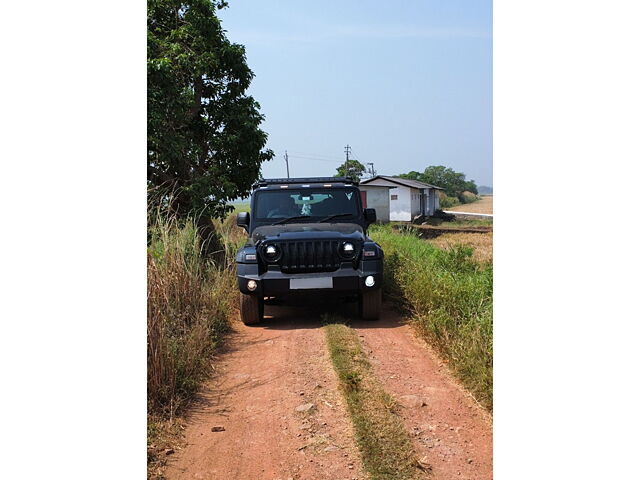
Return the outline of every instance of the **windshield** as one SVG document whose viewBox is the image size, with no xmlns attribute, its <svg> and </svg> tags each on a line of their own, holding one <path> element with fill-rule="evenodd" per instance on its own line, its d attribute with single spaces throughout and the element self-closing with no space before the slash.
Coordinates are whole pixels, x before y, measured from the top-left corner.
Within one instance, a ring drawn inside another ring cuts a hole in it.
<svg viewBox="0 0 640 480">
<path fill-rule="evenodd" d="M 358 192 L 354 189 L 321 189 L 305 188 L 292 190 L 268 190 L 256 192 L 254 202 L 255 218 L 261 221 L 268 221 L 273 222 L 291 217 L 311 217 L 315 220 L 341 214 L 346 218 L 359 215 Z"/>
</svg>

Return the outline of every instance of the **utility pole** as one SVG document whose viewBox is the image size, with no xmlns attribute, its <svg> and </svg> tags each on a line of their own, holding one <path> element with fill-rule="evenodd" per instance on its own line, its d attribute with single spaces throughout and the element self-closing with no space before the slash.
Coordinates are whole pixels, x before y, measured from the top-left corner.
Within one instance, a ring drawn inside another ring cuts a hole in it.
<svg viewBox="0 0 640 480">
<path fill-rule="evenodd" d="M 376 171 L 375 171 L 373 162 L 369 162 L 366 164 L 370 166 L 369 170 L 370 178 L 372 178 L 376 176 Z"/>
<path fill-rule="evenodd" d="M 290 178 L 289 172 L 288 155 L 287 151 L 285 150 L 284 158 L 286 163 L 287 173 L 287 178 Z"/>
<path fill-rule="evenodd" d="M 346 160 L 345 165 L 346 169 L 346 176 L 350 176 L 350 170 L 351 168 L 349 163 L 349 155 L 351 148 L 348 144 L 347 145 L 345 148 Z"/>
</svg>

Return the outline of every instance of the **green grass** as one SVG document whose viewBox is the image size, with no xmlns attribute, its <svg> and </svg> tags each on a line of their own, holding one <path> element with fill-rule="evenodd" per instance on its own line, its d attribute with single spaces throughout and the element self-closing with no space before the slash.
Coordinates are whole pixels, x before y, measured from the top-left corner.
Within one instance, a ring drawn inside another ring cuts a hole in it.
<svg viewBox="0 0 640 480">
<path fill-rule="evenodd" d="M 492 324 L 492 266 L 476 262 L 471 258 L 473 248 L 459 245 L 444 251 L 412 234 L 394 231 L 389 225 L 370 227 L 370 236 L 382 246 L 385 253 L 385 289 L 387 296 L 409 310 L 417 330 L 437 349 L 455 374 L 482 405 L 492 410 L 492 373 L 493 351 Z"/>
<path fill-rule="evenodd" d="M 425 472 L 420 470 L 410 438 L 400 418 L 395 411 L 397 407 L 393 398 L 385 392 L 375 377 L 355 331 L 335 319 L 324 319 L 329 322 L 324 327 L 331 359 L 338 376 L 341 390 L 346 400 L 348 411 L 354 427 L 357 442 L 365 468 L 369 474 L 371 480 L 405 480 L 426 478 Z"/>
</svg>

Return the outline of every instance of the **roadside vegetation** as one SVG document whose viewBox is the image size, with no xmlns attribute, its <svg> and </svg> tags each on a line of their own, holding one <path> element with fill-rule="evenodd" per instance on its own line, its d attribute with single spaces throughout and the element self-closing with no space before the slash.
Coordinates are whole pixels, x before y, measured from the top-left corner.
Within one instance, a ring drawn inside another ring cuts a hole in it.
<svg viewBox="0 0 640 480">
<path fill-rule="evenodd" d="M 481 197 L 473 193 L 468 191 L 464 191 L 457 196 L 449 196 L 443 192 L 438 193 L 439 197 L 440 209 L 448 209 L 452 207 L 463 205 L 475 202 L 477 202 Z"/>
<path fill-rule="evenodd" d="M 473 246 L 454 243 L 439 248 L 428 241 L 422 240 L 408 229 L 402 232 L 396 231 L 389 225 L 371 227 L 370 234 L 382 247 L 385 253 L 385 292 L 388 297 L 412 313 L 412 320 L 420 334 L 428 340 L 448 363 L 453 372 L 480 403 L 488 409 L 492 410 L 492 373 L 493 351 L 492 322 L 492 266 L 488 258 L 484 261 L 474 255 Z"/>
<path fill-rule="evenodd" d="M 384 391 L 374 374 L 355 331 L 336 318 L 324 318 L 327 323 L 324 327 L 330 356 L 338 377 L 341 390 L 346 400 L 347 406 L 354 428 L 357 442 L 361 455 L 364 467 L 370 475 L 371 480 L 417 479 L 426 477 L 425 470 L 429 467 L 419 465 L 409 436 L 396 412 L 397 405 L 392 397 Z"/>
<path fill-rule="evenodd" d="M 235 276 L 232 264 L 234 253 L 241 238 L 232 223 L 233 217 L 224 222 L 216 221 L 215 226 L 220 235 L 222 251 L 215 262 L 202 256 L 196 222 L 190 218 L 183 220 L 151 210 L 152 216 L 149 220 L 147 258 L 147 355 L 148 465 L 150 477 L 162 478 L 159 473 L 174 445 L 179 441 L 181 430 L 180 416 L 208 375 L 211 356 L 229 328 L 230 317 L 236 307 L 236 297 L 228 295 L 235 287 Z"/>
</svg>

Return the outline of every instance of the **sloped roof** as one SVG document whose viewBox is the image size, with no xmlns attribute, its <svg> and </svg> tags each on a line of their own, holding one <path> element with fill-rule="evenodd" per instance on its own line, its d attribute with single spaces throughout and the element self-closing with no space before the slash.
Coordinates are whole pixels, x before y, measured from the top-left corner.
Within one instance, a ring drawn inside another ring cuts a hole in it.
<svg viewBox="0 0 640 480">
<path fill-rule="evenodd" d="M 424 183 L 416 180 L 408 179 L 397 177 L 378 175 L 374 177 L 366 180 L 361 181 L 360 184 L 366 184 L 375 180 L 380 179 L 384 180 L 412 188 L 421 189 L 432 188 L 434 189 L 445 190 L 441 187 L 440 187 Z"/>
</svg>

